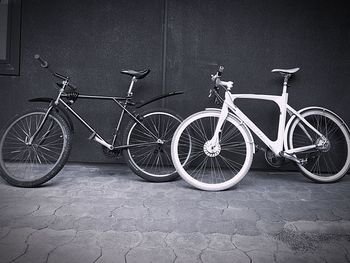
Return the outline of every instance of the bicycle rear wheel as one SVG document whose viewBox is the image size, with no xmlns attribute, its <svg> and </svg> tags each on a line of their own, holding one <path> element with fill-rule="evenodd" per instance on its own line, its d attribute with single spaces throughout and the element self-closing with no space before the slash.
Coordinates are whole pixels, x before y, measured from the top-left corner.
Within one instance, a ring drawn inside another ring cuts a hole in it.
<svg viewBox="0 0 350 263">
<path fill-rule="evenodd" d="M 126 128 L 124 136 L 124 145 L 128 145 L 132 146 L 122 151 L 124 156 L 124 157 L 129 167 L 139 176 L 147 181 L 160 182 L 170 181 L 176 179 L 178 175 L 173 165 L 171 158 L 171 153 L 170 149 L 172 137 L 176 129 L 183 119 L 175 113 L 167 109 L 162 108 L 145 111 L 139 115 L 141 124 L 132 120 Z"/>
<path fill-rule="evenodd" d="M 235 185 L 241 181 L 250 168 L 253 157 L 253 144 L 249 135 L 245 127 L 234 118 L 232 116 L 228 116 L 222 127 L 219 137 L 219 143 L 215 145 L 209 144 L 214 132 L 221 112 L 213 111 L 208 110 L 196 113 L 186 119 L 175 132 L 171 147 L 173 162 L 178 172 L 183 179 L 193 186 L 203 190 L 214 191 L 225 190 Z M 182 163 L 183 153 L 191 153 L 187 162 Z M 190 135 L 191 145 L 184 143 Z M 186 150 L 189 146 L 191 149 Z"/>
<path fill-rule="evenodd" d="M 315 109 L 313 110 L 309 110 L 301 114 L 308 122 L 326 137 L 327 141 L 321 146 L 322 142 L 320 136 L 307 127 L 297 118 L 290 126 L 288 133 L 288 145 L 289 149 L 315 144 L 319 144 L 319 147 L 308 151 L 295 154 L 296 157 L 307 160 L 305 164 L 297 164 L 300 170 L 307 178 L 320 183 L 329 183 L 339 181 L 346 173 L 350 166 L 350 138 L 349 133 L 342 120 L 327 110 Z"/>
<path fill-rule="evenodd" d="M 71 146 L 71 133 L 68 125 L 61 116 L 52 111 L 48 116 L 44 124 L 30 144 L 30 139 L 38 129 L 46 113 L 46 109 L 37 109 L 28 111 L 15 117 L 3 131 L 0 141 L 0 175 L 9 183 L 15 186 L 24 187 L 34 187 L 43 184 L 52 178 L 62 169 L 68 158 Z"/>
</svg>

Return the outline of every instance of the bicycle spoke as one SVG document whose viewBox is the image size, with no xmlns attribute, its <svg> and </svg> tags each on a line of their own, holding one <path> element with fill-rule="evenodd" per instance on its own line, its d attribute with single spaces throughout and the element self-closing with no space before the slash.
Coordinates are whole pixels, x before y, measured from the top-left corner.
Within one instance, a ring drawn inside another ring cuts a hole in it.
<svg viewBox="0 0 350 263">
<path fill-rule="evenodd" d="M 147 175 L 147 179 L 150 177 L 161 180 L 161 178 L 165 178 L 175 173 L 176 171 L 172 164 L 170 152 L 170 147 L 172 136 L 179 122 L 175 117 L 165 112 L 152 112 L 144 115 L 143 116 L 142 126 L 138 123 L 133 126 L 128 133 L 128 138 L 127 145 L 150 143 L 149 147 L 143 145 L 135 147 L 131 147 L 127 149 L 127 157 L 131 162 L 133 166 L 137 168 L 138 174 Z"/>
<path fill-rule="evenodd" d="M 307 132 L 311 134 L 313 139 L 312 144 L 320 145 L 319 147 L 313 150 L 297 153 L 296 156 L 300 158 L 306 157 L 307 163 L 302 166 L 299 166 L 306 176 L 314 180 L 324 182 L 328 182 L 336 180 L 344 175 L 349 165 L 349 140 L 347 132 L 345 131 L 342 123 L 338 119 L 331 114 L 320 110 L 314 110 L 314 112 L 304 116 L 305 119 L 323 135 L 325 136 L 325 139 L 320 138 L 320 136 L 308 128 Z M 307 139 L 306 131 L 301 129 L 300 129 L 298 120 L 297 122 L 292 128 L 290 134 L 290 143 L 292 148 L 302 147 L 311 144 Z"/>
<path fill-rule="evenodd" d="M 226 120 L 222 125 L 219 140 L 219 148 L 207 148 L 206 143 L 213 137 L 218 121 L 218 117 L 209 117 L 198 118 L 189 123 L 178 141 L 177 146 L 177 155 L 180 161 L 186 155 L 187 151 L 182 151 L 182 149 L 188 149 L 188 142 L 180 140 L 188 134 L 185 131 L 191 131 L 189 138 L 190 138 L 191 146 L 190 158 L 183 167 L 187 175 L 195 180 L 195 182 L 200 182 L 209 185 L 225 184 L 230 181 L 234 180 L 236 176 L 242 168 L 245 162 L 247 153 L 247 145 L 239 129 L 230 122 Z"/>
<path fill-rule="evenodd" d="M 13 124 L 11 124 L 5 133 L 1 146 L 1 155 L 2 157 L 1 164 L 7 175 L 20 182 L 28 183 L 44 177 L 46 175 L 51 171 L 61 157 L 64 147 L 65 140 L 63 136 L 63 132 L 62 128 L 56 120 L 50 116 L 38 133 L 37 131 L 43 119 L 45 112 L 32 112 L 18 118 Z M 29 140 L 35 133 L 36 135 L 33 141 L 29 144 Z"/>
</svg>

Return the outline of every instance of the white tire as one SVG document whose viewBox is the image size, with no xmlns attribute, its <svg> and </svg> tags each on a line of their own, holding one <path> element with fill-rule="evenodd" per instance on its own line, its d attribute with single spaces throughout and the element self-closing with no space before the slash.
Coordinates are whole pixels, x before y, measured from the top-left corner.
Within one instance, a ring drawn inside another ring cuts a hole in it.
<svg viewBox="0 0 350 263">
<path fill-rule="evenodd" d="M 172 142 L 171 151 L 173 163 L 180 176 L 187 182 L 196 188 L 209 191 L 218 191 L 227 189 L 235 185 L 240 182 L 250 169 L 253 157 L 253 150 L 254 144 L 251 136 L 245 125 L 244 125 L 232 115 L 229 115 L 222 127 L 219 144 L 216 148 L 211 147 L 212 152 L 208 152 L 206 142 L 212 138 L 220 112 L 216 110 L 207 110 L 193 114 L 182 122 L 175 132 Z M 191 147 L 190 157 L 187 162 L 183 162 L 182 152 L 188 154 L 187 147 Z M 192 145 L 186 145 L 189 137 Z"/>
<path fill-rule="evenodd" d="M 305 152 L 294 154 L 299 158 L 303 158 L 308 161 L 304 164 L 297 164 L 301 172 L 308 178 L 316 182 L 323 183 L 331 183 L 340 180 L 348 172 L 350 165 L 350 138 L 348 129 L 344 122 L 336 115 L 326 109 L 310 109 L 300 114 L 328 139 L 329 144 L 327 144 L 322 148 L 311 150 L 309 152 Z M 301 126 L 301 121 L 297 118 L 289 125 L 288 136 L 288 149 L 290 149 L 315 144 L 320 140 L 319 135 L 307 128 L 308 135 L 306 135 L 305 130 L 306 125 Z"/>
</svg>

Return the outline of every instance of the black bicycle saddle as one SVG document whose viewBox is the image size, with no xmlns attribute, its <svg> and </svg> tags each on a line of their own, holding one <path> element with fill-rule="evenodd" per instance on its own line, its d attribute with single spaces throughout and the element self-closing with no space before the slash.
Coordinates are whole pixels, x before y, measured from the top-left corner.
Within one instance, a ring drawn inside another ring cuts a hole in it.
<svg viewBox="0 0 350 263">
<path fill-rule="evenodd" d="M 141 79 L 148 75 L 150 71 L 150 69 L 147 69 L 143 70 L 139 70 L 141 71 L 133 70 L 122 70 L 121 72 L 122 74 L 126 74 L 134 77 L 137 79 Z"/>
</svg>

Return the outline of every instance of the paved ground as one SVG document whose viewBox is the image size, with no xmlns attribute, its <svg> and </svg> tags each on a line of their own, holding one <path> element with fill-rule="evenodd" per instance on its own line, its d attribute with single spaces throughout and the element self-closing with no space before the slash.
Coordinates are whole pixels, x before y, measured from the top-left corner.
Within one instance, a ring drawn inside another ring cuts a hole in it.
<svg viewBox="0 0 350 263">
<path fill-rule="evenodd" d="M 68 165 L 53 181 L 44 187 L 33 189 L 24 189 L 12 187 L 0 181 L 0 262 L 70 262 L 99 262 L 237 262 L 350 262 L 350 176 L 337 184 L 323 185 L 311 183 L 300 174 L 294 173 L 278 173 L 250 172 L 236 188 L 222 192 L 205 192 L 191 188 L 182 180 L 169 183 L 155 184 L 142 181 L 122 165 Z"/>
</svg>

